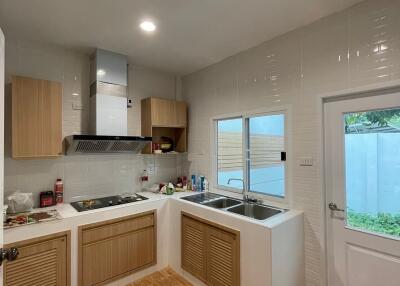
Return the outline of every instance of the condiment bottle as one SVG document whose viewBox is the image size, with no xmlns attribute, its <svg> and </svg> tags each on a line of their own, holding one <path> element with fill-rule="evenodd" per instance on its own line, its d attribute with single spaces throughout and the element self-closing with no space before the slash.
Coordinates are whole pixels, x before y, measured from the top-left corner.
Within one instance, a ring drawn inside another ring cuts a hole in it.
<svg viewBox="0 0 400 286">
<path fill-rule="evenodd" d="M 141 181 L 143 182 L 147 182 L 149 179 L 147 170 L 143 170 L 142 176 L 141 177 Z"/>
<path fill-rule="evenodd" d="M 63 184 L 62 179 L 58 178 L 56 181 L 54 188 L 55 200 L 56 204 L 62 204 L 63 202 Z"/>
</svg>

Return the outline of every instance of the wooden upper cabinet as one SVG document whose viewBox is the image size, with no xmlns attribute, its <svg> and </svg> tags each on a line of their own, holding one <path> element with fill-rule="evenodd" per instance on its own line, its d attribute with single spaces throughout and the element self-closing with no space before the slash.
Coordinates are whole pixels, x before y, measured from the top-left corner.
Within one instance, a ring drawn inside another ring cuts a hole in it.
<svg viewBox="0 0 400 286">
<path fill-rule="evenodd" d="M 5 261 L 4 266 L 4 285 L 9 286 L 44 285 L 49 285 L 66 286 L 70 285 L 70 231 L 59 233 L 11 244 L 5 245 L 6 248 L 16 247 L 20 253 L 15 261 Z"/>
<path fill-rule="evenodd" d="M 175 102 L 171 100 L 160 99 L 156 98 L 152 98 L 151 101 L 151 117 L 152 125 L 155 126 L 164 126 L 162 127 L 176 126 L 176 122 L 175 118 L 176 108 Z"/>
<path fill-rule="evenodd" d="M 160 143 L 163 137 L 172 139 L 174 146 L 174 151 L 181 153 L 187 151 L 187 104 L 182 101 L 178 101 L 151 97 L 141 100 L 141 128 L 142 136 L 151 136 L 154 143 Z M 150 143 L 146 148 L 143 149 L 142 153 L 152 153 L 153 151 Z"/>
<path fill-rule="evenodd" d="M 177 126 L 187 126 L 187 104 L 184 102 L 180 101 L 176 101 L 175 103 L 176 107 L 176 122 Z"/>
<path fill-rule="evenodd" d="M 62 87 L 61 83 L 24 77 L 18 76 L 12 76 L 12 157 L 16 159 L 42 158 L 56 157 L 62 155 Z"/>
<path fill-rule="evenodd" d="M 144 102 L 148 101 L 146 105 L 147 109 L 143 107 L 142 112 L 147 112 L 152 116 L 149 118 L 151 121 L 151 125 L 157 127 L 187 127 L 187 107 L 185 102 L 165 99 L 157 98 L 148 98 L 143 100 Z"/>
</svg>

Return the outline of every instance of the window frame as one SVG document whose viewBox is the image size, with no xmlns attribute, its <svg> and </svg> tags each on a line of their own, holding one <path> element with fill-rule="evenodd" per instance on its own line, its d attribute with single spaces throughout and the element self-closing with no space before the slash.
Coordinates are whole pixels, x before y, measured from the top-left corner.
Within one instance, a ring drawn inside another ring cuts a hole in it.
<svg viewBox="0 0 400 286">
<path fill-rule="evenodd" d="M 291 195 L 291 183 L 289 179 L 291 176 L 291 161 L 288 155 L 286 158 L 284 180 L 285 184 L 284 189 L 284 197 L 252 191 L 250 191 L 249 178 L 250 170 L 249 165 L 250 161 L 247 157 L 249 142 L 249 119 L 255 117 L 282 114 L 285 116 L 284 121 L 284 149 L 287 154 L 291 154 L 291 142 L 290 138 L 291 130 L 291 106 L 282 106 L 273 108 L 257 110 L 253 111 L 220 115 L 211 118 L 212 133 L 210 137 L 211 139 L 211 168 L 212 172 L 211 179 L 211 184 L 215 190 L 231 192 L 238 194 L 242 193 L 241 189 L 218 185 L 218 121 L 221 120 L 240 118 L 242 119 L 242 146 L 243 150 L 242 154 L 243 166 L 243 178 L 245 182 L 245 187 L 248 194 L 262 200 L 266 200 L 280 204 L 284 206 L 288 206 Z"/>
</svg>

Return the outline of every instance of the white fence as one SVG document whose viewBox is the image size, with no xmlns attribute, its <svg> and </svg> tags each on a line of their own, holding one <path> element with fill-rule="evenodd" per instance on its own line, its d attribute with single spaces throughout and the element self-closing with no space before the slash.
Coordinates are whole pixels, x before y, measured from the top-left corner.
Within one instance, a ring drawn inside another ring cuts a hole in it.
<svg viewBox="0 0 400 286">
<path fill-rule="evenodd" d="M 378 213 L 383 213 L 400 214 L 400 133 L 370 133 L 366 134 L 345 134 L 346 152 L 346 193 L 347 205 L 349 209 L 359 212 L 368 213 L 374 215 Z"/>
</svg>

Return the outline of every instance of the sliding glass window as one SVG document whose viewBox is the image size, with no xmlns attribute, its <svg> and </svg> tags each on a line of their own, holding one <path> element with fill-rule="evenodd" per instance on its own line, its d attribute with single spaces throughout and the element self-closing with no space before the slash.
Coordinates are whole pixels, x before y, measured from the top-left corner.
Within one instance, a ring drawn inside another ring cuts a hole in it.
<svg viewBox="0 0 400 286">
<path fill-rule="evenodd" d="M 286 117 L 284 112 L 274 113 L 250 116 L 245 116 L 237 118 L 216 119 L 216 128 L 217 138 L 216 143 L 217 163 L 217 188 L 228 189 L 235 191 L 240 190 L 244 187 L 249 191 L 265 195 L 283 198 L 285 197 L 286 179 L 286 127 Z"/>
</svg>

